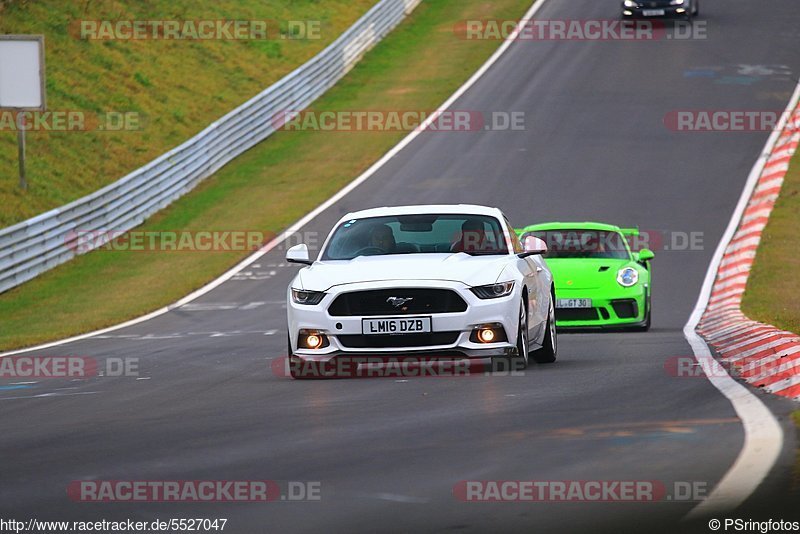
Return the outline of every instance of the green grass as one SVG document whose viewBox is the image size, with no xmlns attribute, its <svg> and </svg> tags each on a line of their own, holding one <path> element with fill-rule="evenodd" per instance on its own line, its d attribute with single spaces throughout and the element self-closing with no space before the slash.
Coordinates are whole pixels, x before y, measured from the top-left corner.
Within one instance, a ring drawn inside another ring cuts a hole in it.
<svg viewBox="0 0 800 534">
<path fill-rule="evenodd" d="M 278 233 L 352 180 L 405 136 L 406 132 L 350 132 L 284 131 L 273 136 L 236 159 L 189 194 L 147 221 L 142 230 L 255 230 Z M 101 250 L 82 256 L 0 296 L 0 349 L 15 348 L 96 329 L 129 319 L 174 301 L 201 286 L 244 257 L 247 253 L 202 252 L 144 253 Z M 462 19 L 520 18 L 531 0 L 441 0 L 421 4 L 410 17 L 363 59 L 351 73 L 312 107 L 317 110 L 431 110 L 443 103 L 487 58 L 501 44 L 496 41 L 465 41 L 453 34 L 453 24 Z"/>
<path fill-rule="evenodd" d="M 203 128 L 293 70 L 329 44 L 378 0 L 224 0 L 200 2 L 196 0 L 35 0 L 5 0 L 0 3 L 0 33 L 43 34 L 46 40 L 47 109 L 100 113 L 112 111 L 137 112 L 147 117 L 139 131 L 27 132 L 27 158 L 28 192 L 18 189 L 16 133 L 0 130 L 0 227 L 4 227 L 82 197 L 118 179 L 188 139 Z M 74 21 L 85 20 L 303 20 L 320 21 L 319 39 L 221 40 L 186 41 L 166 40 L 82 40 L 76 37 Z"/>
<path fill-rule="evenodd" d="M 779 197 L 762 237 L 748 282 L 742 305 L 743 312 L 751 319 L 769 324 L 791 332 L 800 333 L 800 253 L 800 233 L 797 226 L 800 221 L 800 152 L 793 158 Z"/>
</svg>

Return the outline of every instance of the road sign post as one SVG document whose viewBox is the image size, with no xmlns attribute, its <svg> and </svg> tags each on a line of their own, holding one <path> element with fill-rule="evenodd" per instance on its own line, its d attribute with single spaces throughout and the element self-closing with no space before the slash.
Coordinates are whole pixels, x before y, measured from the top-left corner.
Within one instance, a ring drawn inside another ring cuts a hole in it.
<svg viewBox="0 0 800 534">
<path fill-rule="evenodd" d="M 18 151 L 19 173 L 19 185 L 22 190 L 27 190 L 27 182 L 25 172 L 25 128 L 19 128 L 17 132 L 18 142 Z"/>
<path fill-rule="evenodd" d="M 25 137 L 26 121 L 20 117 L 18 113 L 24 111 L 42 111 L 46 110 L 45 84 L 44 35 L 0 35 L 0 111 L 6 110 L 17 114 L 14 121 L 17 130 L 19 169 L 19 185 L 23 190 L 27 189 L 27 179 L 25 169 Z"/>
</svg>

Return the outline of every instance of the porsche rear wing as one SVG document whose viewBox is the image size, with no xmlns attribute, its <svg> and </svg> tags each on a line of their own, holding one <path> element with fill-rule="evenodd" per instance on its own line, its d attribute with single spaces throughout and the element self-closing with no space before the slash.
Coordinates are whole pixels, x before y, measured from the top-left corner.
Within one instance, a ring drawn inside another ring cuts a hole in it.
<svg viewBox="0 0 800 534">
<path fill-rule="evenodd" d="M 640 235 L 640 233 L 638 227 L 634 227 L 632 228 L 620 228 L 620 231 L 624 236 L 629 237 L 636 237 Z"/>
</svg>

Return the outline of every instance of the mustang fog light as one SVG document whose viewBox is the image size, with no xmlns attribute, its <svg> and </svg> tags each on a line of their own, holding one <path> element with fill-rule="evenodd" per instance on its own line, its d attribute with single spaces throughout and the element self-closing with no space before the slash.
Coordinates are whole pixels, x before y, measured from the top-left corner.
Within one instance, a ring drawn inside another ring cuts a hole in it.
<svg viewBox="0 0 800 534">
<path fill-rule="evenodd" d="M 493 329 L 483 329 L 478 331 L 478 339 L 483 342 L 490 343 L 494 340 L 495 336 Z"/>
<path fill-rule="evenodd" d="M 476 343 L 495 343 L 507 341 L 507 336 L 501 323 L 490 323 L 475 326 L 470 336 L 470 341 Z"/>
<path fill-rule="evenodd" d="M 318 349 L 326 347 L 330 344 L 326 335 L 317 331 L 309 330 L 300 330 L 298 338 L 298 348 L 309 349 Z"/>
</svg>

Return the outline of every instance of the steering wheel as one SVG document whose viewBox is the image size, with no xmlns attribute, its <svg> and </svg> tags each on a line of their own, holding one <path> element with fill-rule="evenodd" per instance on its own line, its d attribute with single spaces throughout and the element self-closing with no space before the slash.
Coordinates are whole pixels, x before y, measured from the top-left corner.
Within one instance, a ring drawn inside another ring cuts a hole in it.
<svg viewBox="0 0 800 534">
<path fill-rule="evenodd" d="M 354 256 L 367 255 L 385 254 L 386 252 L 385 250 L 379 247 L 373 246 L 367 246 L 360 249 L 355 252 Z"/>
</svg>

